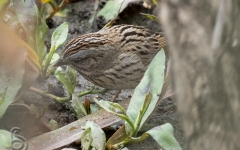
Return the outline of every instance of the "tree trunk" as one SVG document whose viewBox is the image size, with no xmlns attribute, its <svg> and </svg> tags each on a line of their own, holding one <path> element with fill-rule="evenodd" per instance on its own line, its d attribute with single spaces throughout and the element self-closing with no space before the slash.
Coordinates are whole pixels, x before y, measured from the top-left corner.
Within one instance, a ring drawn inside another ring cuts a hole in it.
<svg viewBox="0 0 240 150">
<path fill-rule="evenodd" d="M 231 150 L 235 150 L 240 149 L 240 59 L 240 0 L 162 0 L 160 5 L 160 16 L 161 22 L 165 30 L 170 48 L 170 59 L 172 59 L 172 69 L 173 87 L 176 93 L 177 106 L 188 143 L 188 150 L 218 150 L 222 149 Z"/>
</svg>

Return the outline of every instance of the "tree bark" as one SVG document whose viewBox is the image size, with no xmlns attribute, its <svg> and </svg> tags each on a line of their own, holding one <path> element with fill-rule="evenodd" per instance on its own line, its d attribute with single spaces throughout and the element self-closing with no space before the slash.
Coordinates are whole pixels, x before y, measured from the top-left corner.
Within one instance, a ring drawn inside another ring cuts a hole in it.
<svg viewBox="0 0 240 150">
<path fill-rule="evenodd" d="M 160 19 L 165 31 L 167 39 L 169 44 L 172 73 L 173 87 L 176 93 L 177 106 L 188 143 L 188 149 L 193 150 L 218 150 L 223 149 L 230 150 L 235 150 L 240 149 L 240 59 L 240 0 L 162 0 L 160 4 Z"/>
</svg>

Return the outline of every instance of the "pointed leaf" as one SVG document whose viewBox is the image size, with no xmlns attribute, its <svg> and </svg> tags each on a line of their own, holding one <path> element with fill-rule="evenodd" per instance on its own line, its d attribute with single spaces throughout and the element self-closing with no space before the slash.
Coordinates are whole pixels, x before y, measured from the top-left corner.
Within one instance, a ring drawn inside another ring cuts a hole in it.
<svg viewBox="0 0 240 150">
<path fill-rule="evenodd" d="M 12 147 L 12 141 L 15 140 L 20 140 L 14 136 L 13 135 L 13 140 L 12 137 L 12 133 L 9 132 L 5 130 L 0 130 L 0 149 L 3 150 L 8 149 Z"/>
<path fill-rule="evenodd" d="M 172 125 L 170 123 L 166 123 L 166 124 L 156 127 L 155 127 L 148 131 L 146 133 L 152 136 L 163 149 L 169 149 L 178 150 L 182 150 L 179 144 L 175 138 L 174 136 L 173 129 Z"/>
<path fill-rule="evenodd" d="M 92 136 L 91 135 L 91 128 L 90 127 L 86 129 L 85 130 L 81 136 L 81 142 L 82 150 L 89 150 L 92 142 L 93 140 Z"/>
<path fill-rule="evenodd" d="M 73 94 L 72 96 L 72 100 L 71 105 L 76 113 L 78 119 L 82 118 L 82 117 L 87 115 L 86 109 L 85 108 L 82 102 L 78 96 L 75 95 L 77 94 Z"/>
<path fill-rule="evenodd" d="M 148 109 L 152 99 L 152 95 L 151 92 L 147 92 L 149 93 L 147 94 L 143 104 L 139 111 L 138 115 L 135 122 L 134 123 L 134 129 L 135 130 L 131 131 L 131 136 L 134 136 L 134 138 L 137 134 L 141 126 L 140 127 L 142 120 L 142 119 L 145 114 L 145 113 Z"/>
<path fill-rule="evenodd" d="M 51 46 L 50 51 L 46 57 L 45 58 L 43 66 L 44 70 L 43 68 L 44 76 L 45 76 L 47 72 L 48 68 L 48 67 L 55 52 L 62 44 L 66 41 L 68 32 L 68 24 L 65 22 L 61 24 L 53 33 L 51 39 Z"/>
<path fill-rule="evenodd" d="M 92 121 L 87 121 L 86 126 L 86 128 L 91 128 L 91 136 L 93 139 L 92 144 L 91 142 L 91 146 L 97 149 L 98 150 L 105 150 L 106 138 L 105 134 L 101 128 L 96 124 Z"/>
<path fill-rule="evenodd" d="M 11 147 L 11 143 L 12 139 L 11 137 L 11 133 L 5 130 L 0 130 L 0 146 L 1 146 L 5 148 Z"/>
<path fill-rule="evenodd" d="M 139 0 L 110 0 L 112 1 L 107 1 L 107 2 L 102 9 L 98 12 L 97 16 L 103 16 L 107 22 L 117 16 L 118 12 L 120 13 L 121 12 L 127 7 L 129 3 L 141 1 Z M 92 19 L 91 19 L 90 22 L 94 20 Z M 120 8 L 121 6 L 121 10 Z"/>
<path fill-rule="evenodd" d="M 54 53 L 50 62 L 50 64 L 54 64 L 60 57 L 58 53 Z"/>
<path fill-rule="evenodd" d="M 129 106 L 127 110 L 127 116 L 129 117 L 130 121 L 136 123 L 136 121 L 139 115 L 140 109 L 144 104 L 144 100 L 146 96 L 150 91 L 152 95 L 152 99 L 151 102 L 142 119 L 139 127 L 140 129 L 142 125 L 153 111 L 158 101 L 159 96 L 158 96 L 161 92 L 162 87 L 164 82 L 165 60 L 165 54 L 163 48 L 161 51 L 156 54 L 145 73 L 144 76 L 139 84 L 134 91 L 134 93 L 131 99 Z M 131 129 L 127 124 L 126 127 L 127 132 L 131 132 Z"/>
<path fill-rule="evenodd" d="M 20 88 L 22 87 L 23 77 L 25 70 L 25 61 L 27 54 L 26 50 L 22 48 L 18 49 L 11 49 L 11 47 L 7 47 L 7 49 L 4 45 L 8 43 L 5 43 L 0 46 L 1 59 L 0 60 L 0 110 L 0 118 L 1 118 L 10 104 L 15 101 L 15 98 Z M 13 44 L 12 46 L 14 47 L 16 48 Z"/>
<path fill-rule="evenodd" d="M 116 115 L 124 120 L 128 123 L 132 130 L 134 129 L 134 125 L 133 124 L 130 120 L 128 116 L 127 116 L 125 111 L 124 108 L 122 108 L 118 103 L 108 102 L 110 101 L 105 101 L 101 100 L 99 101 L 95 98 L 94 97 L 94 101 L 101 107 L 107 111 Z"/>
<path fill-rule="evenodd" d="M 53 33 L 51 39 L 51 51 L 54 51 L 53 54 L 57 48 L 58 48 L 66 41 L 68 32 L 68 24 L 65 22 L 61 24 Z"/>
<path fill-rule="evenodd" d="M 62 83 L 64 84 L 64 85 L 67 89 L 70 94 L 73 94 L 76 84 L 76 80 L 77 74 L 76 70 L 72 69 L 74 68 L 69 67 L 68 66 L 66 70 L 61 69 L 63 68 L 62 67 L 58 67 L 56 71 L 55 70 L 55 75 L 58 80 Z"/>
<path fill-rule="evenodd" d="M 0 26 L 2 30 L 2 32 L 0 32 L 0 37 L 4 36 L 4 40 L 3 37 L 1 43 L 3 43 L 7 45 L 8 44 L 11 44 L 7 41 L 13 42 L 11 41 L 14 41 L 14 43 L 10 43 L 13 44 L 10 46 L 15 46 L 22 47 L 26 48 L 28 57 L 29 57 L 31 61 L 35 64 L 38 69 L 40 69 L 41 68 L 39 63 L 39 59 L 36 52 L 24 41 L 15 34 L 6 24 L 2 23 L 0 23 Z"/>
<path fill-rule="evenodd" d="M 38 56 L 40 63 L 41 64 L 47 53 L 47 51 L 44 41 L 45 43 L 45 37 L 48 30 L 45 19 L 45 12 L 46 12 L 45 8 L 41 2 L 39 1 L 30 0 L 18 1 L 13 1 L 11 0 L 17 19 L 17 20 L 21 25 L 21 26 L 24 30 L 26 41 L 31 48 L 35 50 Z"/>
<path fill-rule="evenodd" d="M 126 115 L 126 113 L 124 109 L 125 108 L 123 108 L 117 103 L 115 103 L 107 101 L 102 100 L 98 101 L 95 97 L 94 100 L 96 103 L 107 111 L 115 114 L 121 114 Z"/>
</svg>

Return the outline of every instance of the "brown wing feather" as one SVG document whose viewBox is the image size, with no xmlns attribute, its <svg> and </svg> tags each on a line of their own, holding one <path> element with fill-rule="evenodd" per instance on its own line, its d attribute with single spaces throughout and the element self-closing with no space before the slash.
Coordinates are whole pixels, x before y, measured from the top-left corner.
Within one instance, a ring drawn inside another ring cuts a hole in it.
<svg viewBox="0 0 240 150">
<path fill-rule="evenodd" d="M 167 44 L 164 36 L 163 33 L 157 33 L 149 29 L 144 28 L 139 26 L 127 25 L 119 25 L 100 31 L 105 34 L 109 40 L 114 40 L 114 43 L 118 44 L 116 47 L 124 53 L 133 53 L 139 57 L 144 65 L 148 65 L 156 54 L 159 51 L 163 48 L 166 49 L 166 44 Z"/>
</svg>

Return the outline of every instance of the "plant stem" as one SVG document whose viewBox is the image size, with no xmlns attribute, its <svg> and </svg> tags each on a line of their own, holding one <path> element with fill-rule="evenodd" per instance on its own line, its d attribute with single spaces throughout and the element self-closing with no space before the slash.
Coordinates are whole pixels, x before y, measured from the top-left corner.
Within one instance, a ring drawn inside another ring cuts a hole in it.
<svg viewBox="0 0 240 150">
<path fill-rule="evenodd" d="M 71 99 L 71 97 L 70 96 L 66 97 L 58 97 L 54 95 L 50 94 L 46 92 L 33 87 L 30 87 L 29 90 L 40 95 L 42 95 L 53 99 L 56 100 L 56 101 L 61 103 L 70 101 Z"/>
<path fill-rule="evenodd" d="M 135 129 L 133 124 L 129 118 L 129 117 L 123 114 L 120 114 L 116 113 L 114 114 L 126 121 L 130 126 L 132 131 L 136 130 Z"/>
<path fill-rule="evenodd" d="M 55 50 L 55 46 L 52 45 L 50 51 L 47 56 L 47 58 L 45 62 L 45 64 L 43 70 L 43 77 L 46 78 L 47 78 L 47 73 L 48 67 L 50 63 Z"/>
<path fill-rule="evenodd" d="M 148 108 L 152 99 L 152 94 L 149 92 L 146 96 L 143 104 L 137 117 L 134 125 L 134 129 L 131 133 L 130 136 L 131 136 L 135 137 L 137 134 L 139 130 L 142 119 Z"/>
<path fill-rule="evenodd" d="M 135 137 L 137 135 L 141 121 L 141 120 L 143 116 L 141 112 L 141 109 L 140 112 L 137 117 L 136 121 L 134 125 L 134 130 L 132 130 L 130 136 L 133 137 L 131 136 Z"/>
<path fill-rule="evenodd" d="M 124 145 L 125 145 L 131 141 L 131 138 L 129 137 L 120 142 L 110 146 L 112 147 L 110 148 L 115 149 L 120 149 L 124 147 Z"/>
<path fill-rule="evenodd" d="M 46 19 L 47 20 L 51 19 L 58 11 L 62 9 L 65 5 L 69 3 L 69 0 L 62 0 L 61 4 L 57 7 L 55 7 L 55 6 L 52 2 L 52 1 L 49 2 L 53 9 L 53 13 L 52 11 Z"/>
<path fill-rule="evenodd" d="M 125 139 L 124 140 L 120 142 L 110 146 L 112 149 L 119 149 L 123 147 L 127 144 L 138 143 L 143 141 L 149 137 L 149 134 L 145 133 L 144 134 L 137 138 L 131 137 L 130 136 Z"/>
<path fill-rule="evenodd" d="M 90 94 L 95 94 L 102 93 L 107 91 L 107 89 L 97 90 L 95 90 L 95 86 L 93 86 L 90 90 L 86 91 L 84 91 L 78 94 L 78 98 L 79 97 Z"/>
</svg>

